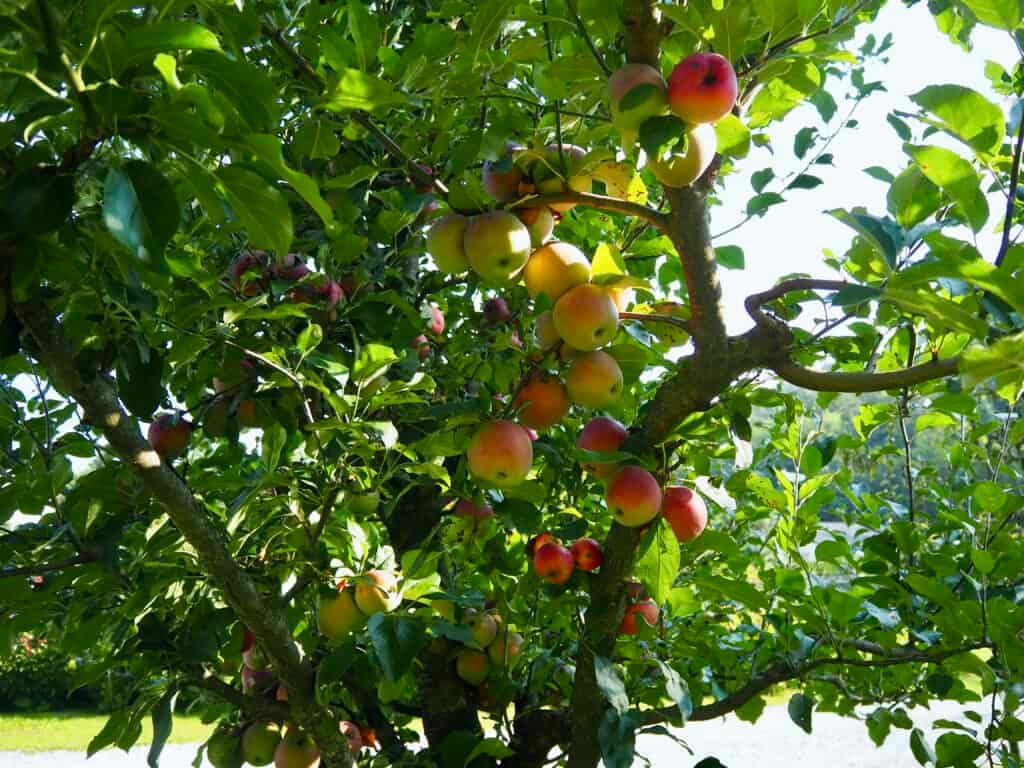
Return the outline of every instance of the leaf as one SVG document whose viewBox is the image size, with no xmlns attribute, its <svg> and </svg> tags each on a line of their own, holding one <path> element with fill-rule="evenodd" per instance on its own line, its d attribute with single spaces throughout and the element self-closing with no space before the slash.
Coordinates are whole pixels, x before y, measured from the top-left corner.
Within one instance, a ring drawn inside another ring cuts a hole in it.
<svg viewBox="0 0 1024 768">
<path fill-rule="evenodd" d="M 965 383 L 971 386 L 990 377 L 1012 370 L 1018 370 L 1024 373 L 1024 332 L 1001 338 L 987 346 L 971 346 L 962 353 L 959 369 L 965 377 Z"/>
<path fill-rule="evenodd" d="M 631 711 L 622 715 L 613 709 L 608 709 L 605 713 L 599 728 L 598 732 L 603 764 L 606 768 L 629 768 L 634 764 L 635 750 L 635 732 L 638 724 Z"/>
<path fill-rule="evenodd" d="M 499 760 L 516 754 L 514 750 L 510 749 L 500 738 L 493 737 L 481 740 L 473 749 L 465 759 L 463 766 L 468 766 L 478 757 L 484 756 L 493 758 Z"/>
<path fill-rule="evenodd" d="M 871 286 L 857 285 L 849 285 L 837 291 L 832 295 L 830 303 L 834 306 L 847 306 L 856 305 L 876 299 L 882 295 L 882 291 L 877 288 Z"/>
<path fill-rule="evenodd" d="M 991 553 L 986 550 L 972 549 L 971 554 L 971 561 L 981 574 L 989 575 L 995 568 L 996 560 Z"/>
<path fill-rule="evenodd" d="M 133 28 L 124 38 L 125 46 L 122 62 L 121 71 L 134 64 L 153 59 L 156 54 L 167 51 L 184 50 L 221 51 L 221 46 L 216 34 L 212 31 L 196 23 L 180 21 L 158 21 L 144 24 Z"/>
<path fill-rule="evenodd" d="M 975 337 L 984 337 L 987 331 L 988 324 L 974 313 L 953 301 L 925 290 L 901 290 L 897 288 L 890 288 L 885 291 L 885 298 L 915 313 L 922 313 L 937 327 L 968 333 Z"/>
<path fill-rule="evenodd" d="M 728 114 L 717 122 L 714 126 L 717 140 L 717 151 L 723 155 L 738 158 L 746 157 L 749 152 L 751 138 L 749 129 L 740 118 L 732 114 Z"/>
<path fill-rule="evenodd" d="M 334 222 L 334 212 L 321 195 L 317 184 L 312 178 L 290 167 L 284 159 L 282 142 L 275 136 L 264 134 L 248 134 L 240 143 L 266 165 L 282 179 L 288 182 L 292 187 L 313 209 L 327 226 Z"/>
<path fill-rule="evenodd" d="M 813 144 L 817 133 L 817 128 L 810 126 L 799 129 L 794 139 L 794 153 L 796 157 L 802 159 Z"/>
<path fill-rule="evenodd" d="M 103 218 L 107 228 L 116 239 L 128 248 L 136 259 L 151 267 L 161 264 L 164 249 L 177 230 L 180 220 L 181 211 L 173 189 L 164 176 L 152 166 L 142 161 L 130 161 L 121 168 L 114 168 L 109 171 L 104 187 L 103 204 Z"/>
<path fill-rule="evenodd" d="M 974 168 L 969 162 L 950 150 L 941 147 L 910 145 L 906 149 L 926 178 L 941 188 L 962 210 L 974 232 L 978 232 L 983 227 L 989 216 L 988 203 L 981 189 L 981 180 Z"/>
<path fill-rule="evenodd" d="M 870 215 L 862 209 L 856 207 L 854 210 L 834 209 L 827 211 L 830 215 L 855 230 L 863 237 L 885 258 L 887 263 L 891 266 L 895 265 L 896 257 L 903 246 L 904 240 L 902 230 L 891 220 Z"/>
<path fill-rule="evenodd" d="M 910 745 L 913 755 L 920 765 L 925 766 L 936 761 L 936 756 L 934 751 L 921 730 L 915 727 L 910 734 Z"/>
<path fill-rule="evenodd" d="M 427 633 L 422 623 L 411 618 L 378 613 L 369 619 L 369 633 L 373 647 L 385 675 L 392 683 L 402 677 L 410 668 L 416 656 L 428 643 Z"/>
<path fill-rule="evenodd" d="M 964 86 L 948 84 L 928 86 L 910 97 L 914 102 L 937 117 L 942 128 L 979 152 L 996 155 L 1000 150 L 1005 134 L 1003 110 L 979 93 Z"/>
<path fill-rule="evenodd" d="M 639 143 L 649 157 L 656 159 L 665 157 L 685 142 L 686 133 L 684 124 L 675 114 L 648 118 L 641 124 L 639 132 Z"/>
<path fill-rule="evenodd" d="M 151 745 L 147 755 L 147 764 L 152 768 L 159 768 L 159 757 L 171 733 L 173 725 L 173 707 L 179 691 L 175 688 L 171 688 L 161 698 L 152 712 L 153 735 Z"/>
<path fill-rule="evenodd" d="M 942 200 L 939 188 L 925 177 L 918 166 L 910 165 L 894 179 L 887 194 L 887 207 L 903 228 L 908 230 L 923 221 L 939 209 Z"/>
<path fill-rule="evenodd" d="M 220 189 L 237 220 L 247 232 L 250 245 L 254 247 L 268 249 L 282 255 L 289 251 L 294 234 L 292 216 L 285 195 L 261 176 L 249 170 L 235 166 L 227 166 L 219 169 L 216 173 Z"/>
<path fill-rule="evenodd" d="M 279 94 L 277 87 L 263 69 L 239 59 L 230 59 L 216 52 L 198 51 L 191 54 L 185 62 L 186 67 L 198 69 L 207 83 L 224 96 L 247 124 L 249 130 L 259 132 L 273 130 L 277 122 Z"/>
<path fill-rule="evenodd" d="M 386 82 L 375 76 L 350 68 L 346 68 L 335 73 L 329 78 L 320 107 L 335 112 L 343 112 L 351 110 L 360 110 L 378 115 L 392 107 L 402 106 L 408 99 L 392 84 Z"/>
<path fill-rule="evenodd" d="M 60 227 L 69 217 L 76 198 L 73 174 L 54 173 L 47 170 L 33 169 L 16 174 L 8 183 L 0 210 L 0 233 L 6 228 L 16 235 L 31 235 L 44 234 Z"/>
<path fill-rule="evenodd" d="M 700 587 L 712 590 L 720 594 L 725 598 L 739 602 L 756 611 L 768 611 L 769 601 L 759 589 L 748 583 L 719 576 L 706 576 L 695 579 L 695 583 Z"/>
<path fill-rule="evenodd" d="M 591 270 L 592 275 L 622 275 L 626 273 L 625 264 L 618 246 L 608 243 L 600 243 L 595 250 Z"/>
<path fill-rule="evenodd" d="M 729 768 L 717 758 L 712 756 L 703 759 L 693 766 L 695 768 Z"/>
<path fill-rule="evenodd" d="M 165 391 L 163 385 L 164 359 L 159 350 L 146 346 L 144 339 L 127 340 L 121 344 L 116 369 L 118 397 L 135 417 L 145 420 L 149 419 L 165 397 Z"/>
<path fill-rule="evenodd" d="M 799 174 L 787 187 L 787 189 L 813 189 L 823 184 L 823 180 L 819 177 L 809 174 Z"/>
<path fill-rule="evenodd" d="M 887 183 L 892 183 L 895 179 L 891 172 L 880 166 L 872 166 L 863 169 L 863 172 L 880 181 Z"/>
<path fill-rule="evenodd" d="M 974 761 L 983 754 L 985 750 L 983 745 L 968 735 L 957 733 L 944 733 L 938 739 L 935 746 L 936 762 L 936 768 L 966 768 L 974 765 Z"/>
<path fill-rule="evenodd" d="M 334 157 L 340 152 L 341 144 L 330 124 L 324 120 L 311 120 L 304 123 L 296 133 L 292 141 L 292 150 L 295 155 L 312 159 L 329 159 Z M 370 168 L 371 176 L 377 172 L 375 168 Z M 332 183 L 338 179 L 331 179 Z"/>
<path fill-rule="evenodd" d="M 347 8 L 349 33 L 354 41 L 356 54 L 359 66 L 364 71 L 370 71 L 376 62 L 378 49 L 381 42 L 381 31 L 375 14 L 371 12 L 363 0 L 348 0 Z"/>
<path fill-rule="evenodd" d="M 899 272 L 889 283 L 895 287 L 901 288 L 944 278 L 957 278 L 993 294 L 1008 304 L 1018 313 L 1024 314 L 1024 282 L 1015 279 L 1013 272 L 1004 266 L 997 267 L 979 258 L 966 258 L 957 252 L 943 253 L 934 251 L 928 260 L 919 262 Z"/>
<path fill-rule="evenodd" d="M 644 536 L 641 542 L 634 572 L 636 576 L 646 587 L 652 598 L 659 604 L 664 604 L 667 600 L 675 579 L 679 572 L 680 560 L 680 550 L 679 543 L 667 521 L 659 517 Z"/>
<path fill-rule="evenodd" d="M 316 674 L 316 689 L 318 696 L 327 685 L 340 682 L 343 676 L 359 658 L 352 640 L 333 650 L 318 664 Z"/>
<path fill-rule="evenodd" d="M 95 754 L 101 750 L 113 744 L 127 723 L 128 717 L 126 711 L 117 711 L 112 713 L 102 728 L 90 742 L 87 747 L 87 758 L 91 758 Z"/>
<path fill-rule="evenodd" d="M 687 685 L 677 671 L 659 659 L 657 663 L 666 681 L 666 692 L 670 699 L 677 704 L 681 717 L 681 725 L 685 725 L 693 709 L 693 702 Z"/>
<path fill-rule="evenodd" d="M 1024 11 L 1019 0 L 961 0 L 972 11 L 981 23 L 1000 29 L 1011 31 L 1015 29 L 1021 22 Z"/>
<path fill-rule="evenodd" d="M 801 693 L 796 693 L 790 699 L 787 707 L 789 715 L 792 721 L 808 734 L 812 734 L 812 722 L 813 700 Z"/>
<path fill-rule="evenodd" d="M 466 48 L 471 67 L 475 67 L 481 52 L 489 48 L 493 45 L 499 34 L 504 21 L 515 4 L 514 0 L 492 0 L 480 4 L 470 23 L 470 34 Z"/>
<path fill-rule="evenodd" d="M 308 323 L 306 327 L 299 335 L 296 341 L 297 347 L 302 357 L 304 357 L 312 351 L 323 341 L 324 335 L 322 327 L 315 323 Z"/>
<path fill-rule="evenodd" d="M 399 359 L 393 349 L 389 346 L 378 344 L 366 344 L 360 351 L 352 370 L 352 380 L 357 383 L 361 383 L 371 379 L 388 368 Z"/>
<path fill-rule="evenodd" d="M 276 422 L 264 429 L 261 445 L 261 459 L 268 473 L 273 473 L 280 464 L 281 456 L 287 442 L 288 434 L 284 426 Z"/>
<path fill-rule="evenodd" d="M 621 715 L 629 709 L 629 702 L 625 687 L 613 663 L 609 660 L 601 656 L 594 656 L 596 682 L 606 700 L 613 709 Z"/>
<path fill-rule="evenodd" d="M 777 204 L 785 202 L 783 196 L 775 192 L 759 194 L 749 200 L 746 209 L 747 216 L 763 216 L 767 209 Z"/>
</svg>

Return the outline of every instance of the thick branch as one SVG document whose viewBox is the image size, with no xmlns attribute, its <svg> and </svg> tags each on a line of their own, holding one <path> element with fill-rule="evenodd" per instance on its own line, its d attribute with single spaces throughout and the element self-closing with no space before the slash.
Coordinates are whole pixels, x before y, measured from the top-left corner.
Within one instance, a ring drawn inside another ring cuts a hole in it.
<svg viewBox="0 0 1024 768">
<path fill-rule="evenodd" d="M 7 567 L 0 570 L 0 578 L 23 576 L 32 576 L 47 572 L 57 571 L 82 564 L 95 562 L 98 558 L 96 554 L 91 552 L 86 552 L 63 560 L 23 567 Z"/>
<path fill-rule="evenodd" d="M 515 207 L 532 207 L 540 204 L 547 205 L 555 203 L 572 203 L 585 205 L 600 210 L 611 212 L 620 213 L 642 219 L 662 231 L 667 233 L 669 228 L 669 217 L 654 209 L 644 205 L 617 198 L 568 190 L 562 192 L 540 196 L 530 196 L 517 203 Z"/>
<path fill-rule="evenodd" d="M 514 723 L 512 740 L 509 746 L 517 752 L 501 761 L 501 768 L 539 768 L 549 763 L 548 756 L 553 747 L 567 744 L 569 739 L 569 725 L 567 713 L 560 710 L 536 709 L 517 717 Z"/>
<path fill-rule="evenodd" d="M 647 64 L 660 70 L 660 43 L 662 38 L 661 15 L 657 2 L 650 0 L 625 0 L 624 7 L 625 44 L 628 62 Z"/>
<path fill-rule="evenodd" d="M 861 372 L 821 372 L 799 366 L 789 361 L 782 361 L 774 363 L 769 366 L 782 379 L 796 386 L 809 390 L 827 392 L 864 393 L 899 389 L 912 386 L 936 379 L 954 375 L 958 372 L 960 357 L 937 360 L 900 370 L 879 373 Z"/>
<path fill-rule="evenodd" d="M 798 278 L 780 282 L 771 289 L 748 296 L 745 300 L 744 304 L 747 311 L 755 322 L 760 323 L 765 322 L 766 316 L 762 309 L 763 305 L 780 298 L 789 293 L 806 290 L 816 290 L 837 291 L 854 284 L 845 281 L 808 278 Z"/>
</svg>

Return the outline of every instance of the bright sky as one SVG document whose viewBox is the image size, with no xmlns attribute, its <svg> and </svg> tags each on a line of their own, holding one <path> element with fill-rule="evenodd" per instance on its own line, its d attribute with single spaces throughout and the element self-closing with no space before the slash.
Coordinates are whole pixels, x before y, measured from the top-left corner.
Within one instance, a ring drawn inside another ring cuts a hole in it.
<svg viewBox="0 0 1024 768">
<path fill-rule="evenodd" d="M 888 92 L 876 92 L 860 104 L 853 116 L 860 122 L 855 129 L 845 129 L 830 145 L 836 167 L 817 165 L 812 172 L 825 182 L 815 189 L 786 192 L 787 203 L 772 207 L 764 218 L 751 220 L 740 229 L 715 241 L 715 245 L 738 245 L 745 251 L 747 270 L 740 271 L 720 270 L 729 332 L 741 332 L 752 325 L 741 304 L 745 296 L 772 286 L 783 275 L 801 271 L 816 277 L 835 277 L 823 263 L 822 250 L 828 248 L 841 255 L 848 248 L 854 232 L 823 212 L 829 209 L 863 206 L 876 215 L 884 214 L 887 186 L 861 171 L 876 164 L 897 173 L 908 164 L 901 141 L 884 118 L 895 109 L 914 113 L 918 110 L 908 97 L 930 84 L 958 84 L 975 89 L 1006 109 L 1008 105 L 992 91 L 984 74 L 985 60 L 995 60 L 1010 72 L 1019 56 L 1008 34 L 979 26 L 973 33 L 973 51 L 965 52 L 940 33 L 923 2 L 909 9 L 897 2 L 887 3 L 875 24 L 859 36 L 859 43 L 870 30 L 879 41 L 891 31 L 895 44 L 887 51 L 888 63 L 870 68 L 866 81 L 882 80 Z M 717 233 L 740 221 L 753 191 L 749 182 L 751 172 L 770 166 L 778 179 L 799 168 L 818 150 L 814 149 L 799 163 L 792 152 L 794 135 L 804 125 L 816 125 L 820 133 L 829 136 L 851 105 L 840 100 L 845 89 L 832 92 L 840 106 L 831 128 L 825 128 L 813 106 L 801 107 L 770 128 L 777 149 L 775 161 L 766 149 L 753 150 L 741 163 L 742 172 L 729 177 L 723 196 L 723 205 L 713 209 L 712 232 Z M 998 235 L 982 231 L 979 242 L 983 255 L 992 258 L 998 246 Z M 989 197 L 991 210 L 1000 211 L 1003 205 L 996 197 Z M 935 137 L 928 140 L 956 149 L 958 145 Z M 990 219 L 995 226 L 1001 225 L 1001 215 Z M 778 191 L 779 187 L 770 185 L 765 191 Z"/>
</svg>

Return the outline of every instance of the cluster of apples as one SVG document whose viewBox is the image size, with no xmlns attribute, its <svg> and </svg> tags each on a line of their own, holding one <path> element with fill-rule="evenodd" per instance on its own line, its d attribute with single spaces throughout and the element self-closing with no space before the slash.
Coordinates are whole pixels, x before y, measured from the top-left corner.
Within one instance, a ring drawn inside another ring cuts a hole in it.
<svg viewBox="0 0 1024 768">
<path fill-rule="evenodd" d="M 351 278 L 338 282 L 324 275 L 312 273 L 301 254 L 288 253 L 276 260 L 272 259 L 267 252 L 259 250 L 248 250 L 239 254 L 229 266 L 228 277 L 231 284 L 240 295 L 250 298 L 269 291 L 275 282 L 283 284 L 281 292 L 294 302 L 322 304 L 329 312 L 333 311 L 343 296 L 351 295 L 354 285 Z"/>
<path fill-rule="evenodd" d="M 629 635 L 634 636 L 639 634 L 638 618 L 651 626 L 657 626 L 660 618 L 660 611 L 658 605 L 646 595 L 644 588 L 639 582 L 630 581 L 626 583 L 627 591 L 627 604 L 619 628 L 620 635 Z"/>
<path fill-rule="evenodd" d="M 521 634 L 511 631 L 506 627 L 499 614 L 470 608 L 464 611 L 462 623 L 469 631 L 471 641 L 460 648 L 455 655 L 455 669 L 457 674 L 466 684 L 483 687 L 492 669 L 507 670 L 514 666 L 520 656 L 524 641 Z M 454 618 L 454 609 L 450 606 L 443 612 L 449 619 Z M 487 690 L 480 690 L 482 697 L 487 694 Z"/>
<path fill-rule="evenodd" d="M 320 632 L 331 642 L 340 641 L 365 626 L 369 618 L 378 613 L 389 613 L 397 608 L 402 601 L 397 577 L 393 572 L 381 570 L 370 570 L 350 583 L 348 579 L 340 579 L 336 592 L 319 600 L 318 623 Z"/>
<path fill-rule="evenodd" d="M 667 157 L 648 157 L 647 166 L 662 184 L 673 187 L 687 186 L 701 176 L 713 159 L 717 148 L 717 138 L 713 125 L 732 110 L 738 96 L 738 81 L 731 63 L 721 55 L 713 53 L 696 53 L 682 60 L 673 68 L 667 83 L 657 69 L 646 64 L 628 63 L 610 76 L 608 86 L 613 123 L 619 131 L 626 151 L 631 154 L 638 141 L 642 142 L 646 124 L 653 125 L 647 121 L 661 121 L 671 113 L 682 122 L 680 132 L 685 135 L 685 147 L 680 151 L 672 150 Z"/>
<path fill-rule="evenodd" d="M 553 584 L 562 584 L 568 581 L 576 569 L 587 572 L 595 570 L 603 563 L 603 554 L 598 542 L 591 538 L 579 538 L 566 548 L 554 534 L 546 532 L 533 537 L 527 544 L 527 554 L 531 558 L 534 571 L 543 581 Z"/>
</svg>

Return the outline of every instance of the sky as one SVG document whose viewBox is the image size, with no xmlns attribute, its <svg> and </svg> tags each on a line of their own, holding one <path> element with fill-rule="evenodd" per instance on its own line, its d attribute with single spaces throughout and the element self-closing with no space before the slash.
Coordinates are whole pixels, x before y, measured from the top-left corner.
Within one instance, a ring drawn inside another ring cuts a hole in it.
<svg viewBox="0 0 1024 768">
<path fill-rule="evenodd" d="M 747 295 L 769 288 L 783 275 L 801 271 L 814 277 L 835 278 L 836 274 L 824 264 L 822 252 L 826 247 L 841 255 L 849 246 L 854 232 L 825 213 L 828 209 L 861 206 L 878 215 L 884 214 L 887 185 L 863 173 L 863 168 L 878 165 L 898 174 L 908 163 L 901 141 L 885 119 L 892 110 L 918 111 L 908 96 L 931 84 L 956 84 L 973 88 L 1006 109 L 1009 105 L 991 89 L 984 72 L 986 60 L 996 61 L 1010 72 L 1019 56 L 1009 34 L 978 26 L 973 33 L 973 51 L 965 52 L 939 32 L 923 1 L 908 9 L 899 2 L 888 2 L 873 25 L 859 32 L 858 43 L 872 32 L 879 41 L 890 32 L 895 44 L 887 51 L 888 63 L 871 65 L 865 79 L 883 81 L 888 92 L 876 92 L 859 105 L 854 115 L 860 125 L 843 131 L 828 148 L 835 155 L 835 167 L 816 166 L 813 172 L 825 182 L 813 190 L 799 190 L 786 193 L 787 202 L 771 208 L 765 217 L 752 220 L 736 231 L 715 240 L 715 246 L 736 245 L 745 250 L 746 270 L 720 270 L 728 329 L 732 334 L 744 331 L 752 325 L 741 304 Z M 782 123 L 769 126 L 777 151 L 775 159 L 766 149 L 755 149 L 741 162 L 742 172 L 728 177 L 721 198 L 723 205 L 713 208 L 711 233 L 719 233 L 743 219 L 746 203 L 753 194 L 749 181 L 752 172 L 771 165 L 777 178 L 801 167 L 817 149 L 799 162 L 792 153 L 793 137 L 802 126 L 813 125 L 828 136 L 849 108 L 839 97 L 849 89 L 845 84 L 831 90 L 840 106 L 831 128 L 825 128 L 813 106 L 800 107 L 788 115 Z M 993 258 L 999 237 L 988 230 L 977 238 L 983 255 Z M 954 141 L 932 136 L 928 141 L 956 149 Z M 1002 210 L 1003 204 L 996 195 L 989 200 L 991 211 Z"/>
</svg>

